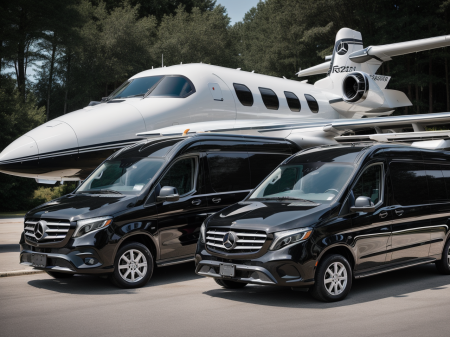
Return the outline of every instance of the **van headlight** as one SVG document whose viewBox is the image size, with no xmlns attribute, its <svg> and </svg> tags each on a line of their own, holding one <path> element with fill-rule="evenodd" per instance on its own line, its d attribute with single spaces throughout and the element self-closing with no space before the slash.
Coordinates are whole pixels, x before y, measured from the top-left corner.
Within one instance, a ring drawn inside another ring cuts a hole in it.
<svg viewBox="0 0 450 337">
<path fill-rule="evenodd" d="M 274 240 L 272 244 L 269 249 L 272 250 L 278 250 L 294 243 L 298 243 L 305 240 L 309 238 L 312 232 L 312 228 L 301 228 L 299 229 L 291 230 L 274 233 Z"/>
<path fill-rule="evenodd" d="M 200 228 L 200 239 L 201 243 L 205 243 L 206 233 L 206 227 L 204 222 L 203 222 Z"/>
<path fill-rule="evenodd" d="M 112 217 L 108 216 L 104 217 L 92 218 L 91 219 L 81 220 L 77 221 L 77 224 L 76 229 L 73 235 L 73 237 L 80 237 L 90 232 L 91 232 L 108 227 L 112 222 Z"/>
</svg>

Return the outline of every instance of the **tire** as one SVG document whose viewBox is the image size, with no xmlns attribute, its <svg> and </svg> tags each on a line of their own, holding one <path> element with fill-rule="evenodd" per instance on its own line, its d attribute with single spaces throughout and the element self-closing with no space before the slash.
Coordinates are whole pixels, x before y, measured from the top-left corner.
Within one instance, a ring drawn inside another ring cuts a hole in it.
<svg viewBox="0 0 450 337">
<path fill-rule="evenodd" d="M 230 280 L 220 279 L 214 278 L 215 282 L 220 286 L 227 289 L 237 289 L 245 287 L 247 284 L 247 283 L 232 281 Z"/>
<path fill-rule="evenodd" d="M 64 273 L 60 272 L 46 271 L 47 274 L 56 279 L 60 279 L 69 278 L 74 276 L 74 274 Z"/>
<path fill-rule="evenodd" d="M 349 263 L 346 258 L 341 255 L 335 254 L 324 257 L 316 272 L 316 278 L 315 283 L 311 289 L 310 287 L 310 292 L 315 299 L 325 302 L 333 302 L 342 300 L 347 296 L 351 289 L 353 276 L 352 274 L 352 270 Z"/>
<path fill-rule="evenodd" d="M 114 271 L 110 278 L 113 284 L 121 288 L 138 288 L 146 285 L 152 276 L 153 270 L 153 258 L 148 248 L 140 243 L 132 242 L 121 247 L 117 253 L 114 264 Z"/>
<path fill-rule="evenodd" d="M 444 275 L 450 275 L 450 240 L 446 242 L 446 243 L 443 250 L 441 260 L 436 261 L 435 264 L 437 268 L 438 272 Z"/>
</svg>

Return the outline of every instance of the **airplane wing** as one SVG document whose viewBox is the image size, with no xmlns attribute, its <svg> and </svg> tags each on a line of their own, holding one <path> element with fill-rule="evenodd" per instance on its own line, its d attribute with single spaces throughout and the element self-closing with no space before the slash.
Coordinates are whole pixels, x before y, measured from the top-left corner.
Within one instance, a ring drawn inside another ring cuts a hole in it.
<svg viewBox="0 0 450 337">
<path fill-rule="evenodd" d="M 301 70 L 297 73 L 295 74 L 299 77 L 309 76 L 327 73 L 330 67 L 331 61 L 328 61 L 321 64 L 311 67 L 307 69 Z"/>
<path fill-rule="evenodd" d="M 319 145 L 334 144 L 338 142 L 375 141 L 401 141 L 411 142 L 415 140 L 424 140 L 445 139 L 450 136 L 450 131 L 426 131 L 425 127 L 450 123 L 450 112 L 443 113 L 368 118 L 356 119 L 334 119 L 330 120 L 318 119 L 304 119 L 300 121 L 296 119 L 270 119 L 258 121 L 254 120 L 226 120 L 177 125 L 151 131 L 135 134 L 140 137 L 164 137 L 187 136 L 205 132 L 268 136 L 289 139 L 293 141 L 303 148 Z M 358 130 L 364 130 L 365 136 L 358 136 Z"/>
<path fill-rule="evenodd" d="M 438 48 L 445 47 L 450 45 L 450 35 L 430 38 L 384 45 L 378 46 L 371 46 L 354 52 L 349 55 L 350 60 L 356 63 L 363 63 L 373 59 L 375 59 L 382 62 L 391 60 L 391 57 Z"/>
</svg>

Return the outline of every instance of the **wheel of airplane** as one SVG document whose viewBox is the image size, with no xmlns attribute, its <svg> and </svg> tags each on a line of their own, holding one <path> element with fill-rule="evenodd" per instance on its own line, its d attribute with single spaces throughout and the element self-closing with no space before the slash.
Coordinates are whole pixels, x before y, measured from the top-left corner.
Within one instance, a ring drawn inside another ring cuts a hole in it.
<svg viewBox="0 0 450 337">
<path fill-rule="evenodd" d="M 245 287 L 247 284 L 247 283 L 231 281 L 232 280 L 216 279 L 218 278 L 214 279 L 217 284 L 224 288 L 229 289 L 237 289 Z"/>
<path fill-rule="evenodd" d="M 435 264 L 439 272 L 440 273 L 446 275 L 450 275 L 450 240 L 448 240 L 445 245 L 442 253 L 442 257 L 441 260 L 436 261 Z"/>
<path fill-rule="evenodd" d="M 112 283 L 121 288 L 136 288 L 144 286 L 148 282 L 152 275 L 153 271 L 153 258 L 151 253 L 147 247 L 140 243 L 132 242 L 121 247 L 117 253 L 115 260 L 113 273 L 110 277 Z"/>
</svg>

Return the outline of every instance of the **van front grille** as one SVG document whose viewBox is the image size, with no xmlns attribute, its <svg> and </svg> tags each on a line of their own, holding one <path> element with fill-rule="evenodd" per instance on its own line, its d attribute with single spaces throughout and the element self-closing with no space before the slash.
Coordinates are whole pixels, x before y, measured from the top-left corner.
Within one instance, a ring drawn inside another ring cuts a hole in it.
<svg viewBox="0 0 450 337">
<path fill-rule="evenodd" d="M 46 219 L 25 219 L 24 228 L 24 234 L 28 240 L 37 243 L 52 243 L 59 242 L 65 239 L 68 232 L 70 228 L 70 220 Z"/>
<path fill-rule="evenodd" d="M 230 230 L 222 228 L 215 229 L 209 229 L 206 234 L 206 244 L 210 250 L 217 251 L 229 254 L 230 253 L 236 254 L 237 253 L 255 253 L 260 250 L 266 241 L 267 235 L 264 231 L 246 230 L 238 229 L 240 230 Z M 224 236 L 228 234 L 228 237 Z"/>
</svg>

